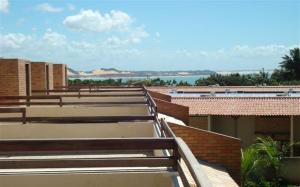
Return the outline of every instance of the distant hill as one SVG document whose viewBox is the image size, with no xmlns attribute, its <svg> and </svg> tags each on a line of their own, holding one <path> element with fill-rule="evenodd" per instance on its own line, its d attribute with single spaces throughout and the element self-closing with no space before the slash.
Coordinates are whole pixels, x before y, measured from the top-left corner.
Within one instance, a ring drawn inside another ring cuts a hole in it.
<svg viewBox="0 0 300 187">
<path fill-rule="evenodd" d="M 113 68 L 105 68 L 97 69 L 89 71 L 77 71 L 73 69 L 69 68 L 68 69 L 68 74 L 69 76 L 74 78 L 87 77 L 141 77 L 162 76 L 183 76 L 204 75 L 208 75 L 216 73 L 213 71 L 207 70 L 203 70 L 183 71 L 123 71 Z"/>
</svg>

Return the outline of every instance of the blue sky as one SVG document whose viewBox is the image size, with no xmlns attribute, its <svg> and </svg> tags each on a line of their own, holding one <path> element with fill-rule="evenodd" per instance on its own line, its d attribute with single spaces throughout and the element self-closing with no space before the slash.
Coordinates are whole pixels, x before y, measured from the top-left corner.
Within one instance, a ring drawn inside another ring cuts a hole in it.
<svg viewBox="0 0 300 187">
<path fill-rule="evenodd" d="M 35 61 L 48 61 L 56 63 L 66 63 L 72 68 L 78 70 L 88 70 L 100 68 L 116 68 L 124 70 L 198 70 L 209 69 L 214 71 L 271 69 L 276 68 L 281 60 L 281 56 L 287 53 L 290 48 L 300 46 L 300 0 L 281 0 L 249 1 L 245 0 L 193 1 L 139 1 L 135 0 L 127 1 L 65 0 L 0 0 L 0 57 L 15 57 L 29 59 Z"/>
</svg>

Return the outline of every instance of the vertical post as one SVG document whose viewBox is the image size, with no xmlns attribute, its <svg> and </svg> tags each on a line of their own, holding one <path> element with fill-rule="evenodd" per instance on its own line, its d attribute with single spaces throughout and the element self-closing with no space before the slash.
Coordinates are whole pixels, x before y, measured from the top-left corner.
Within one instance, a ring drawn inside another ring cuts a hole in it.
<svg viewBox="0 0 300 187">
<path fill-rule="evenodd" d="M 23 108 L 22 113 L 22 123 L 25 124 L 26 124 L 26 108 Z"/>
<path fill-rule="evenodd" d="M 233 117 L 234 121 L 234 137 L 238 137 L 238 116 L 235 116 Z"/>
<path fill-rule="evenodd" d="M 293 147 L 294 141 L 294 116 L 290 116 L 290 144 L 291 146 L 290 151 L 290 155 L 291 157 L 294 156 L 294 151 Z"/>
<path fill-rule="evenodd" d="M 208 128 L 207 126 L 208 131 L 211 131 L 211 122 L 212 118 L 211 120 L 211 115 L 208 115 L 207 119 L 208 117 Z"/>
<path fill-rule="evenodd" d="M 178 168 L 178 165 L 180 161 L 180 157 L 178 145 L 175 139 L 177 138 L 175 137 L 173 137 L 175 142 L 176 142 L 176 145 L 173 151 L 174 163 L 174 168 L 177 172 Z"/>
<path fill-rule="evenodd" d="M 26 106 L 30 106 L 30 97 L 29 96 L 25 96 L 27 97 L 26 100 Z"/>
<path fill-rule="evenodd" d="M 59 102 L 60 107 L 62 107 L 62 97 L 60 95 Z"/>
</svg>

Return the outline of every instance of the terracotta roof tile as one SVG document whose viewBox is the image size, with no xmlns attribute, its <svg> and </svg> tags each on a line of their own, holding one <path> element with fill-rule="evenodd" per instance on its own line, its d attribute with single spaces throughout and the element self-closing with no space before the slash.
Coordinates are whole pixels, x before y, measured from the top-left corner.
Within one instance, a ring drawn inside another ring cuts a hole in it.
<svg viewBox="0 0 300 187">
<path fill-rule="evenodd" d="M 300 91 L 300 86 L 184 86 L 176 86 L 175 88 L 177 91 L 190 92 L 224 92 L 227 88 L 231 91 L 235 91 L 254 92 L 284 92 L 289 91 L 290 88 L 294 90 L 295 91 Z M 170 92 L 173 88 L 171 87 L 148 87 L 149 90 L 158 92 L 163 93 L 170 93 Z"/>
<path fill-rule="evenodd" d="M 182 105 L 190 107 L 189 108 L 190 115 L 243 115 L 247 116 L 251 115 L 260 116 L 264 116 L 285 115 L 283 116 L 292 115 L 300 115 L 300 97 L 206 97 L 202 98 L 198 97 L 193 98 L 191 97 L 173 97 L 171 102 Z"/>
</svg>

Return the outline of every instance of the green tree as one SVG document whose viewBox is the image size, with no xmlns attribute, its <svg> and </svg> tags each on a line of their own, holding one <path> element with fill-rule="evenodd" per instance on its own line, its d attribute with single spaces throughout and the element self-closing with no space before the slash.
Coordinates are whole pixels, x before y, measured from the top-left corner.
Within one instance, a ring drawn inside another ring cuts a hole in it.
<svg viewBox="0 0 300 187">
<path fill-rule="evenodd" d="M 242 153 L 242 163 L 241 167 L 242 175 L 242 186 L 247 187 L 266 186 L 264 187 L 279 186 L 280 182 L 279 171 L 281 165 L 283 154 L 280 149 L 279 143 L 275 141 L 270 138 L 257 138 L 256 143 L 252 145 L 248 148 Z"/>
<path fill-rule="evenodd" d="M 280 64 L 280 69 L 276 69 L 273 74 L 272 77 L 278 81 L 287 81 L 300 80 L 300 52 L 299 48 L 295 48 L 290 50 L 289 55 L 284 55 L 286 56 L 282 57 L 283 61 Z"/>
</svg>

